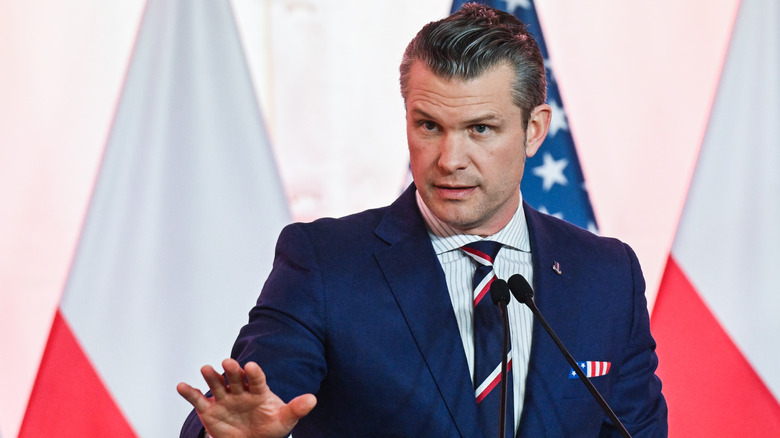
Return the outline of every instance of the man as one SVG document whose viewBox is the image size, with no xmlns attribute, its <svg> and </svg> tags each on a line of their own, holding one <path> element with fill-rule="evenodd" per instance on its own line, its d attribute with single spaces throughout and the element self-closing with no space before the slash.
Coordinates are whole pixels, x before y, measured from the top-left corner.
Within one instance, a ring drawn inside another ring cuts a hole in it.
<svg viewBox="0 0 780 438">
<path fill-rule="evenodd" d="M 498 242 L 498 254 L 489 258 L 488 271 L 503 279 L 520 272 L 534 286 L 537 304 L 578 360 L 610 364 L 591 379 L 634 437 L 666 436 L 666 406 L 655 370 L 657 364 L 644 295 L 644 281 L 634 252 L 618 240 L 602 238 L 536 211 L 521 202 L 520 184 L 526 157 L 535 154 L 547 134 L 551 110 L 545 103 L 545 68 L 537 46 L 522 24 L 509 14 L 472 4 L 443 20 L 425 26 L 407 48 L 401 67 L 401 88 L 406 107 L 408 142 L 414 183 L 393 205 L 342 218 L 289 225 L 280 235 L 273 269 L 229 359 L 223 362 L 224 378 L 208 365 L 201 370 L 214 396 L 208 397 L 183 382 L 177 389 L 195 408 L 181 434 L 193 438 L 205 430 L 214 437 L 309 436 L 341 437 L 354 436 L 493 436 L 492 415 L 484 416 L 476 362 L 481 343 L 470 279 L 479 271 L 465 245 L 484 240 Z M 511 332 L 507 436 L 617 436 L 617 431 L 578 379 L 570 379 L 571 368 L 527 309 L 514 300 L 508 308 Z M 488 387 L 486 397 L 498 397 Z"/>
</svg>

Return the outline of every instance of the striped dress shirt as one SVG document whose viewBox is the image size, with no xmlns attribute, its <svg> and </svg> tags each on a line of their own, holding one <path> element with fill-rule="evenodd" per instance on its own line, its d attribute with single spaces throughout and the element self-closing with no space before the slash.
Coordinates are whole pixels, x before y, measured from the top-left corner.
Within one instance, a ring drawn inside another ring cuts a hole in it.
<svg viewBox="0 0 780 438">
<path fill-rule="evenodd" d="M 433 246 L 444 272 L 448 289 L 470 372 L 473 379 L 474 365 L 473 308 L 472 280 L 476 267 L 471 258 L 460 249 L 463 245 L 483 239 L 481 236 L 461 234 L 434 216 L 417 192 L 417 204 L 426 223 Z M 497 277 L 506 280 L 511 276 L 518 273 L 522 275 L 533 285 L 532 261 L 526 219 L 523 211 L 521 197 L 519 207 L 508 224 L 497 233 L 484 239 L 500 242 L 503 246 L 499 252 L 493 265 Z M 508 307 L 508 312 L 512 350 L 511 355 L 512 360 L 515 432 L 517 430 L 523 406 L 524 392 L 530 354 L 532 336 L 533 316 L 532 311 L 512 298 Z"/>
</svg>

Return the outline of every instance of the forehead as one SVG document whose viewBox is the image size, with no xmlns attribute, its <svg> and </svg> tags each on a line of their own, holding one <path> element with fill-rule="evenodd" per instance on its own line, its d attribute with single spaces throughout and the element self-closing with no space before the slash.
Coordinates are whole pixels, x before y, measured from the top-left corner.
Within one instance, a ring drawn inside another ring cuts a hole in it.
<svg viewBox="0 0 780 438">
<path fill-rule="evenodd" d="M 521 109 L 514 104 L 512 93 L 515 77 L 515 71 L 507 64 L 501 64 L 488 70 L 481 75 L 473 79 L 443 78 L 435 74 L 421 62 L 416 62 L 410 70 L 408 88 L 408 94 L 406 100 L 407 112 L 411 114 L 420 113 L 431 115 L 451 116 L 467 113 L 471 116 L 475 113 L 486 112 L 508 117 Z"/>
</svg>

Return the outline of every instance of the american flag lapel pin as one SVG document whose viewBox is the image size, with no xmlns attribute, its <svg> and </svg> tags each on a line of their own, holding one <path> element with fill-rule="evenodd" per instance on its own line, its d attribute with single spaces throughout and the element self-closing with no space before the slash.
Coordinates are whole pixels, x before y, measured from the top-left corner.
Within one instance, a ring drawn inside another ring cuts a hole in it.
<svg viewBox="0 0 780 438">
<path fill-rule="evenodd" d="M 562 273 L 559 262 L 555 261 L 554 262 L 552 266 L 552 269 L 556 274 L 561 275 Z"/>
</svg>

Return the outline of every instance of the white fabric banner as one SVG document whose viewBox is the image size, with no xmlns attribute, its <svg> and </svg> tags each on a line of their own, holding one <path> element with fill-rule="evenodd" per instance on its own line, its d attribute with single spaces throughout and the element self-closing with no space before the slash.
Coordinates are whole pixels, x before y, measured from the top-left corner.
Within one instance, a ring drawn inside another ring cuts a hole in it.
<svg viewBox="0 0 780 438">
<path fill-rule="evenodd" d="M 149 0 L 146 9 L 61 308 L 86 353 L 139 436 L 176 436 L 190 407 L 174 390 L 180 380 L 203 386 L 198 369 L 206 363 L 217 365 L 226 356 L 270 269 L 274 243 L 282 225 L 290 221 L 287 206 L 246 65 L 228 0 Z"/>
<path fill-rule="evenodd" d="M 673 255 L 710 309 L 776 398 L 780 401 L 780 377 L 774 370 L 780 359 L 777 336 L 780 331 L 780 277 L 776 274 L 780 260 L 780 105 L 780 3 L 757 0 L 742 0 L 709 124 L 672 251 Z"/>
</svg>

